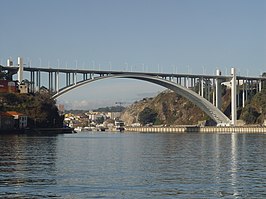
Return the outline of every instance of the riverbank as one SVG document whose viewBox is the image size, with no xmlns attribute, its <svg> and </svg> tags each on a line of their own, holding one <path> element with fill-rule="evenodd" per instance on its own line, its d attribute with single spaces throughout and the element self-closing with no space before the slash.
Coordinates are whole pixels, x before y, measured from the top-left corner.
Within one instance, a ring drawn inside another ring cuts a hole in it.
<svg viewBox="0 0 266 199">
<path fill-rule="evenodd" d="M 179 127 L 127 127 L 126 126 L 125 131 L 130 132 L 152 133 L 255 133 L 266 134 L 266 128 L 265 126 L 259 127 L 261 126 L 246 126 L 226 127 L 218 127 L 214 126 L 210 127 L 187 126 L 181 126 Z"/>
<path fill-rule="evenodd" d="M 14 134 L 18 135 L 22 134 L 31 135 L 49 135 L 66 134 L 70 134 L 75 133 L 74 129 L 72 128 L 29 128 L 25 129 L 0 129 L 0 135 L 9 135 Z"/>
<path fill-rule="evenodd" d="M 32 129 L 27 129 L 25 130 L 25 134 L 34 135 L 49 135 L 66 134 L 70 134 L 75 133 L 74 129 L 72 128 L 34 128 Z"/>
</svg>

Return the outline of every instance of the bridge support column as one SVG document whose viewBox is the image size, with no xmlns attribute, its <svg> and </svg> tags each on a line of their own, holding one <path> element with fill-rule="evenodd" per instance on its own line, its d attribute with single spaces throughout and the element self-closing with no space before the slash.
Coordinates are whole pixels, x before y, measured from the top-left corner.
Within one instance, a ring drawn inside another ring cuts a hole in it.
<svg viewBox="0 0 266 199">
<path fill-rule="evenodd" d="M 37 71 L 36 76 L 36 91 L 38 92 L 40 88 L 40 71 Z"/>
<path fill-rule="evenodd" d="M 262 90 L 262 81 L 260 79 L 258 83 L 259 85 L 259 92 L 263 91 Z"/>
<path fill-rule="evenodd" d="M 57 72 L 53 72 L 52 75 L 53 73 L 52 78 L 53 92 L 56 92 L 57 88 Z"/>
<path fill-rule="evenodd" d="M 215 79 L 212 79 L 212 90 L 211 88 L 212 92 L 212 97 L 213 95 L 212 99 L 212 103 L 215 107 L 216 105 L 216 85 L 215 81 L 216 83 Z"/>
<path fill-rule="evenodd" d="M 18 67 L 19 67 L 18 71 L 17 75 L 18 73 L 18 79 L 19 83 L 21 83 L 23 79 L 23 59 L 20 57 L 18 57 Z"/>
<path fill-rule="evenodd" d="M 187 87 L 187 79 L 186 78 L 182 79 L 184 80 L 184 87 L 188 88 Z"/>
<path fill-rule="evenodd" d="M 221 95 L 222 91 L 221 86 L 221 80 L 218 78 L 216 78 L 215 81 L 216 87 L 215 91 L 216 103 L 216 107 L 221 110 L 222 101 L 222 97 Z M 217 76 L 221 76 L 221 72 L 220 70 L 216 70 L 216 74 Z"/>
<path fill-rule="evenodd" d="M 242 106 L 244 109 L 245 105 L 245 100 L 246 94 L 245 96 L 246 90 L 246 84 L 245 86 L 246 82 L 247 81 L 243 80 L 242 91 Z"/>
<path fill-rule="evenodd" d="M 36 72 L 32 71 L 30 73 L 30 92 L 34 92 L 33 93 L 35 92 L 34 87 L 35 89 L 35 73 Z"/>
<path fill-rule="evenodd" d="M 204 99 L 204 80 L 205 79 L 201 78 L 201 95 Z"/>
<path fill-rule="evenodd" d="M 83 81 L 87 80 L 87 74 L 83 74 Z"/>
<path fill-rule="evenodd" d="M 53 91 L 53 72 L 49 72 L 49 90 L 52 91 Z"/>
<path fill-rule="evenodd" d="M 246 88 L 245 99 L 248 100 L 250 88 L 249 82 L 250 84 L 249 80 L 246 80 Z"/>
<path fill-rule="evenodd" d="M 206 97 L 209 102 L 210 100 L 211 102 L 211 83 L 210 79 L 207 79 L 206 84 L 207 88 L 206 89 L 206 94 L 207 92 Z"/>
<path fill-rule="evenodd" d="M 237 107 L 241 106 L 240 105 L 240 86 L 239 88 L 240 83 L 238 79 L 237 82 L 237 86 L 236 90 L 237 100 Z"/>
<path fill-rule="evenodd" d="M 59 71 L 57 71 L 56 74 L 56 92 L 59 92 Z"/>
<path fill-rule="evenodd" d="M 251 80 L 251 97 L 255 96 L 254 95 L 254 87 L 253 80 Z"/>
<path fill-rule="evenodd" d="M 71 83 L 71 76 L 70 78 L 71 74 L 70 73 L 66 73 L 66 84 L 68 87 Z"/>
<path fill-rule="evenodd" d="M 75 73 L 73 71 L 72 76 L 72 84 L 75 84 Z"/>
<path fill-rule="evenodd" d="M 231 68 L 231 73 L 232 77 L 231 84 L 231 122 L 233 126 L 236 125 L 237 118 L 237 114 L 236 95 L 237 86 L 236 83 L 237 85 L 236 76 L 236 70 L 235 68 Z"/>
</svg>

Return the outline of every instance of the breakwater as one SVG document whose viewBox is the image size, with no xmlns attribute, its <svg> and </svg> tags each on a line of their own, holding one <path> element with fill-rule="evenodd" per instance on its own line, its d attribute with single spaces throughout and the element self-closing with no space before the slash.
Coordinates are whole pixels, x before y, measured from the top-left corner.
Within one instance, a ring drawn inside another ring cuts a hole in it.
<svg viewBox="0 0 266 199">
<path fill-rule="evenodd" d="M 126 126 L 125 131 L 131 132 L 160 133 L 257 133 L 266 134 L 266 128 L 264 125 L 263 127 L 257 126 L 246 126 L 226 127 L 218 127 L 214 126 L 210 127 L 187 126 L 181 126 L 179 127 L 127 127 Z"/>
</svg>

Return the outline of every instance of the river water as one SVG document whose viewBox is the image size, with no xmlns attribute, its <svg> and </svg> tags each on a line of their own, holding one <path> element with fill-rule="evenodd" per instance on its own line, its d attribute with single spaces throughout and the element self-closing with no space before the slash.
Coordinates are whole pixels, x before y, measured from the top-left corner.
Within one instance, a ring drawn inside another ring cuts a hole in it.
<svg viewBox="0 0 266 199">
<path fill-rule="evenodd" d="M 266 198 L 266 135 L 257 134 L 172 134 L 108 133 L 95 133 L 82 133 L 51 136 L 32 136 L 4 135 L 0 136 L 0 198 L 87 198 L 201 198 Z"/>
</svg>

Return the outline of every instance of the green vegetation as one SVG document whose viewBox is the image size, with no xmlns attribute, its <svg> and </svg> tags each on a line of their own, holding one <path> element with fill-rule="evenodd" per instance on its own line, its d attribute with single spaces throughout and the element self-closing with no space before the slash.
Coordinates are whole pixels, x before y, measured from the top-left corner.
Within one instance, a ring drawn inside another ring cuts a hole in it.
<svg viewBox="0 0 266 199">
<path fill-rule="evenodd" d="M 60 116 L 54 100 L 52 100 L 50 94 L 46 93 L 28 94 L 6 93 L 0 94 L 0 111 L 16 111 L 24 114 L 28 116 L 28 127 L 62 127 L 64 116 Z"/>
<path fill-rule="evenodd" d="M 95 119 L 97 120 L 95 121 L 97 125 L 98 124 L 102 124 L 105 120 L 103 116 Z"/>
<path fill-rule="evenodd" d="M 262 92 L 256 94 L 246 105 L 243 109 L 240 116 L 240 119 L 244 120 L 247 124 L 263 124 L 263 123 L 266 118 L 266 89 L 263 89 Z"/>
<path fill-rule="evenodd" d="M 257 117 L 258 119 L 259 114 L 254 107 L 252 107 L 249 103 L 248 106 L 247 104 L 243 110 L 242 109 L 241 119 L 245 121 L 246 124 L 252 124 L 256 123 Z"/>
<path fill-rule="evenodd" d="M 152 109 L 148 107 L 145 107 L 139 114 L 139 122 L 143 125 L 145 125 L 150 123 L 154 124 L 153 123 L 156 121 L 157 117 L 158 114 Z"/>
</svg>

